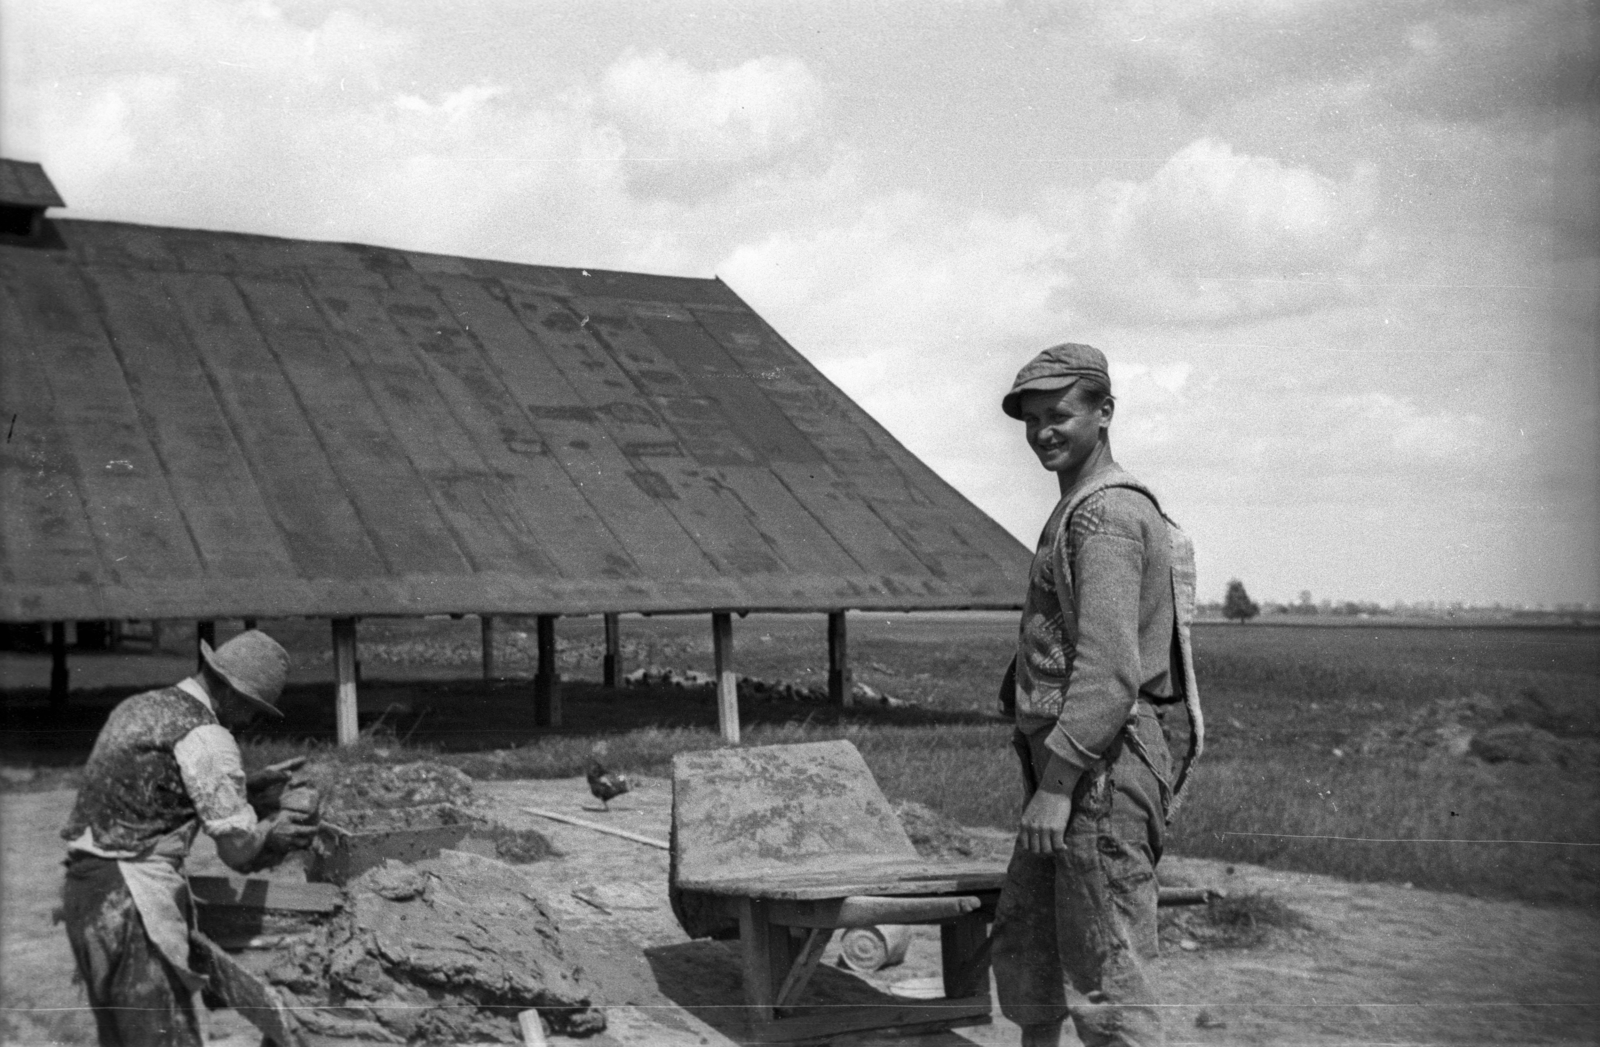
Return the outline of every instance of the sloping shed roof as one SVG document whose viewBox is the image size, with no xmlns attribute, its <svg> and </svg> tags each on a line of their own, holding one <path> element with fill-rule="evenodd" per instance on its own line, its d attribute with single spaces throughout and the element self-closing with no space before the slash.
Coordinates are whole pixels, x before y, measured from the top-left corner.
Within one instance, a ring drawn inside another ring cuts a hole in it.
<svg viewBox="0 0 1600 1047">
<path fill-rule="evenodd" d="M 44 208 L 65 206 L 41 164 L 0 158 L 0 205 Z"/>
<path fill-rule="evenodd" d="M 0 461 L 0 620 L 382 614 L 1016 607 L 1025 586 L 1027 550 L 902 447 L 719 281 L 540 267 L 339 244 L 100 222 L 56 221 L 62 249 L 0 245 L 0 405 L 9 434 Z"/>
</svg>

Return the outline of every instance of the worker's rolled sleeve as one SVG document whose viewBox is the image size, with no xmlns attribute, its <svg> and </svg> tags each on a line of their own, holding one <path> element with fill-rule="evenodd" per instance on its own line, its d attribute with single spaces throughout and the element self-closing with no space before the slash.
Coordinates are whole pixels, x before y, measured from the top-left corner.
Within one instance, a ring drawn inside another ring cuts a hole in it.
<svg viewBox="0 0 1600 1047">
<path fill-rule="evenodd" d="M 1106 511 L 1109 499 L 1102 495 L 1091 498 L 1072 515 L 1070 541 L 1055 542 L 1055 574 L 1061 606 L 1076 607 L 1077 636 L 1066 700 L 1045 743 L 1052 753 L 1082 772 L 1108 749 L 1134 709 L 1141 684 L 1140 630 L 1142 582 L 1145 568 L 1145 539 L 1136 517 Z M 1072 563 L 1066 563 L 1069 548 L 1076 551 Z"/>
<path fill-rule="evenodd" d="M 194 728 L 174 745 L 174 754 L 182 778 L 205 832 L 213 837 L 236 832 L 253 830 L 257 823 L 255 813 L 248 803 L 241 754 L 231 733 L 221 725 L 209 724 Z"/>
</svg>

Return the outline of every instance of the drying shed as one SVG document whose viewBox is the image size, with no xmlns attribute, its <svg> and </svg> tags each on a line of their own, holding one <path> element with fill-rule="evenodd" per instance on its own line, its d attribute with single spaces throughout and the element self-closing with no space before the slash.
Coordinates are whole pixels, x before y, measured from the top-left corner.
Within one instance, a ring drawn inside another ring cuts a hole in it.
<svg viewBox="0 0 1600 1047">
<path fill-rule="evenodd" d="M 0 622 L 370 616 L 715 612 L 824 611 L 892 609 L 1015 608 L 1026 584 L 1027 550 L 914 456 L 828 380 L 721 281 L 541 266 L 233 233 L 36 217 L 60 202 L 41 169 L 0 161 L 0 204 L 11 218 L 0 238 L 0 402 L 8 434 L 0 458 Z"/>
</svg>

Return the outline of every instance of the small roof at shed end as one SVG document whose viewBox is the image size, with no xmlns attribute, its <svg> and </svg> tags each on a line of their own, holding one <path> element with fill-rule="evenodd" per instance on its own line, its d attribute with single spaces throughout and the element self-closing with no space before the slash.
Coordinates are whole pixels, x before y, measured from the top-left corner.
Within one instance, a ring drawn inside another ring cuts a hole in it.
<svg viewBox="0 0 1600 1047">
<path fill-rule="evenodd" d="M 0 457 L 0 620 L 644 611 L 1012 608 L 1026 584 L 1028 550 L 902 447 L 720 281 L 526 265 L 341 244 L 113 223 L 55 220 L 51 246 L 0 243 L 0 406 L 10 433 Z"/>
<path fill-rule="evenodd" d="M 65 204 L 40 164 L 0 158 L 0 206 L 37 208 L 64 207 Z"/>
</svg>

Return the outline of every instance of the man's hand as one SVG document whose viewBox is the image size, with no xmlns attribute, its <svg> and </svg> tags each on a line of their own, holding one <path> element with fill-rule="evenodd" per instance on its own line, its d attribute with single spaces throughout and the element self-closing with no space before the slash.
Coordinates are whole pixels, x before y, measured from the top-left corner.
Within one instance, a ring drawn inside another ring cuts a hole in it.
<svg viewBox="0 0 1600 1047">
<path fill-rule="evenodd" d="M 249 873 L 277 864 L 291 851 L 309 847 L 318 833 L 314 817 L 291 811 L 282 811 L 258 821 L 254 829 L 233 831 L 217 836 L 215 840 L 218 855 L 226 865 L 238 872 Z"/>
<path fill-rule="evenodd" d="M 246 793 L 253 793 L 265 790 L 273 786 L 287 783 L 294 772 L 307 763 L 307 756 L 298 756 L 268 766 L 246 777 Z"/>
<path fill-rule="evenodd" d="M 1051 755 L 1039 785 L 1025 807 L 1019 827 L 1019 839 L 1029 852 L 1042 856 L 1064 853 L 1067 826 L 1073 810 L 1072 796 L 1081 772 L 1056 755 Z"/>
<path fill-rule="evenodd" d="M 263 849 L 279 853 L 286 853 L 290 851 L 309 847 L 317 832 L 317 826 L 305 820 L 304 816 L 296 812 L 284 811 L 270 818 Z"/>
<path fill-rule="evenodd" d="M 1071 792 L 1062 793 L 1040 788 L 1029 801 L 1022 816 L 1018 835 L 1025 849 L 1036 855 L 1045 856 L 1065 852 L 1065 831 L 1072 812 Z"/>
</svg>

